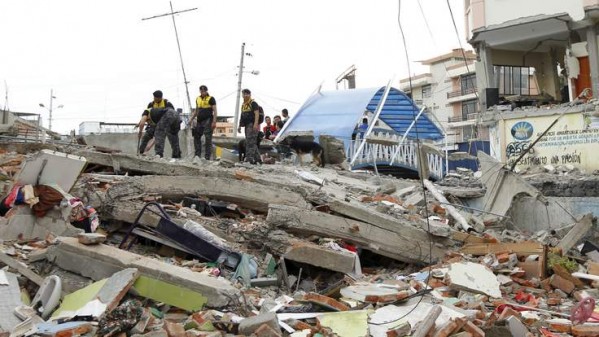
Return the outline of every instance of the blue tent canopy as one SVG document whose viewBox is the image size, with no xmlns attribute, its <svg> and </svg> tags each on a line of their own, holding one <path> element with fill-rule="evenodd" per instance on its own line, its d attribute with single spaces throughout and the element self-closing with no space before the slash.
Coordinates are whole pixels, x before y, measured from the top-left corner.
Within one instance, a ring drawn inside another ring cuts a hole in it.
<svg viewBox="0 0 599 337">
<path fill-rule="evenodd" d="M 311 130 L 316 140 L 321 135 L 330 135 L 348 141 L 364 114 L 365 110 L 375 112 L 384 93 L 385 87 L 379 88 L 357 89 L 336 91 L 318 92 L 308 99 L 291 120 L 287 122 L 279 137 L 283 137 L 293 133 L 303 133 Z M 391 88 L 378 118 L 402 136 L 418 114 L 420 110 L 406 94 L 396 88 Z M 444 137 L 441 131 L 428 117 L 423 114 L 409 132 L 407 137 L 423 139 L 438 140 Z"/>
</svg>

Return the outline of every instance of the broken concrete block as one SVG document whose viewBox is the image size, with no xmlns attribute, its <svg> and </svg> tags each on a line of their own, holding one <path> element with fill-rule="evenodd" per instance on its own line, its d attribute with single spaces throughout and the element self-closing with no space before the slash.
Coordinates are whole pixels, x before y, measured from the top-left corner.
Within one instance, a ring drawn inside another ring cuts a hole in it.
<svg viewBox="0 0 599 337">
<path fill-rule="evenodd" d="M 180 267 L 103 244 L 92 246 L 80 244 L 76 238 L 61 237 L 60 244 L 48 251 L 48 258 L 53 260 L 55 264 L 64 269 L 97 280 L 109 277 L 123 268 L 137 268 L 142 276 L 161 281 L 161 286 L 177 285 L 173 291 L 180 291 L 184 289 L 206 298 L 206 303 L 212 307 L 219 307 L 228 305 L 232 298 L 239 296 L 239 290 L 232 286 L 229 281 L 215 278 L 192 271 L 186 268 Z M 156 296 L 161 294 L 159 289 L 150 289 Z M 94 268 L 80 268 L 85 265 L 94 266 Z M 189 292 L 178 297 L 189 296 Z"/>
<path fill-rule="evenodd" d="M 258 329 L 254 331 L 254 335 L 258 337 L 280 337 L 283 335 L 277 332 L 277 331 L 267 324 L 262 324 Z"/>
<path fill-rule="evenodd" d="M 515 316 L 511 316 L 507 318 L 509 328 L 512 335 L 513 336 L 526 336 L 529 332 L 528 328 L 516 317 Z"/>
<path fill-rule="evenodd" d="M 164 329 L 166 330 L 168 337 L 184 337 L 186 336 L 184 327 L 182 324 L 173 322 L 166 320 L 164 322 Z"/>
<path fill-rule="evenodd" d="M 493 272 L 488 269 L 483 265 L 470 262 L 461 262 L 451 264 L 446 275 L 447 282 L 451 289 L 464 290 L 476 293 L 485 294 L 495 298 L 500 298 L 502 297 L 497 278 Z"/>
<path fill-rule="evenodd" d="M 418 206 L 423 206 L 425 205 L 424 201 L 424 197 L 422 193 L 421 192 L 417 192 L 417 193 L 412 194 L 405 199 L 403 204 L 406 206 L 411 206 L 409 205 Z"/>
<path fill-rule="evenodd" d="M 393 194 L 396 196 L 400 198 L 402 198 L 407 195 L 413 193 L 417 188 L 418 187 L 414 185 L 412 186 L 411 186 L 401 189 L 395 193 Z"/>
<path fill-rule="evenodd" d="M 441 313 L 442 309 L 440 305 L 434 305 L 427 314 L 422 321 L 419 322 L 412 336 L 415 337 L 426 337 L 429 333 L 435 326 L 435 322 Z"/>
<path fill-rule="evenodd" d="M 297 262 L 308 264 L 326 269 L 343 273 L 352 273 L 355 268 L 356 255 L 350 252 L 336 251 L 312 244 L 304 243 L 299 243 L 290 247 L 286 254 L 284 256 L 285 259 Z"/>
<path fill-rule="evenodd" d="M 86 158 L 67 154 L 49 150 L 41 150 L 37 155 L 27 160 L 23 165 L 15 180 L 20 185 L 48 185 L 57 184 L 64 192 L 69 192 L 75 183 L 81 172 L 86 164 Z"/>
<path fill-rule="evenodd" d="M 130 337 L 168 337 L 168 336 L 167 332 L 163 329 L 161 329 L 157 330 L 151 331 L 145 334 L 134 334 Z"/>
<path fill-rule="evenodd" d="M 409 293 L 407 289 L 392 287 L 387 287 L 381 284 L 356 284 L 341 289 L 341 295 L 345 298 L 351 299 L 362 302 L 379 303 L 392 302 L 407 297 Z M 409 286 L 405 287 L 409 289 Z"/>
<path fill-rule="evenodd" d="M 63 301 L 56 311 L 54 311 L 50 320 L 56 320 L 66 318 L 71 318 L 77 316 L 89 316 L 99 319 L 107 312 L 112 310 L 118 306 L 121 300 L 132 286 L 138 275 L 138 270 L 133 268 L 128 268 L 113 274 L 110 278 L 104 279 L 65 296 Z"/>
<path fill-rule="evenodd" d="M 21 323 L 20 319 L 16 317 L 13 313 L 15 309 L 23 304 L 21 301 L 21 294 L 19 284 L 16 275 L 8 272 L 5 272 L 8 283 L 9 284 L 0 286 L 0 330 L 8 331 L 12 331 L 17 325 Z"/>
<path fill-rule="evenodd" d="M 79 233 L 77 237 L 79 242 L 86 245 L 93 245 L 102 243 L 106 241 L 106 235 L 101 234 L 97 233 Z"/>
<path fill-rule="evenodd" d="M 239 334 L 245 335 L 249 336 L 257 330 L 264 324 L 268 325 L 270 327 L 277 333 L 282 336 L 282 333 L 278 323 L 277 314 L 270 312 L 268 313 L 259 315 L 243 319 L 239 325 Z"/>
</svg>

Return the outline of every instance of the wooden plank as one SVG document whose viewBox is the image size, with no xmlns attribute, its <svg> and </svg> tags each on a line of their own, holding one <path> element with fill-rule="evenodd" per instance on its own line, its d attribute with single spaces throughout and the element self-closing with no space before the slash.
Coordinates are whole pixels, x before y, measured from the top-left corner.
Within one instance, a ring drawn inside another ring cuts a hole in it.
<svg viewBox="0 0 599 337">
<path fill-rule="evenodd" d="M 0 252 L 0 262 L 1 262 L 8 266 L 38 285 L 39 287 L 43 283 L 44 279 L 40 276 L 16 260 L 4 253 Z"/>
<path fill-rule="evenodd" d="M 567 253 L 570 249 L 576 245 L 576 243 L 586 235 L 592 227 L 593 214 L 589 213 L 582 217 L 575 225 L 558 244 L 557 247 L 561 249 L 562 253 Z"/>
<path fill-rule="evenodd" d="M 426 179 L 424 179 L 423 182 L 424 185 L 427 189 L 433 195 L 437 201 L 441 202 L 443 206 L 447 211 L 461 227 L 464 231 L 477 230 L 469 225 L 465 217 L 454 207 L 448 201 L 439 190 L 435 187 L 433 183 Z"/>
</svg>

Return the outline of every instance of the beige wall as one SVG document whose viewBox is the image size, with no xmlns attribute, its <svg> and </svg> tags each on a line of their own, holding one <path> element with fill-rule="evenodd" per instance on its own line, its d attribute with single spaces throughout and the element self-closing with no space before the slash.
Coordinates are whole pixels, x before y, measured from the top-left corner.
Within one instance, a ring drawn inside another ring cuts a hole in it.
<svg viewBox="0 0 599 337">
<path fill-rule="evenodd" d="M 538 83 L 539 91 L 543 91 L 555 98 L 559 98 L 559 89 L 555 80 L 555 76 L 557 72 L 556 65 L 553 65 L 550 54 L 548 53 L 531 53 L 527 54 L 524 60 L 524 52 L 516 51 L 494 50 L 492 52 L 492 61 L 494 65 L 525 66 L 534 67 L 536 79 L 535 88 Z M 560 49 L 555 53 L 558 55 L 565 55 L 565 49 Z"/>
<path fill-rule="evenodd" d="M 574 21 L 578 21 L 583 20 L 585 15 L 583 2 L 585 0 L 494 0 L 485 0 L 484 7 L 486 26 L 497 25 L 511 20 L 539 15 L 551 15 L 563 13 L 567 13 Z M 513 10 L 517 8 L 517 11 Z"/>
<path fill-rule="evenodd" d="M 599 169 L 599 158 L 595 155 L 599 139 L 599 117 L 587 116 L 581 113 L 565 114 L 555 125 L 535 146 L 533 151 L 525 156 L 518 164 L 518 168 L 541 166 L 550 164 L 554 166 L 568 164 L 580 169 L 590 172 Z M 499 124 L 501 139 L 499 147 L 501 154 L 501 161 L 510 164 L 521 154 L 523 149 L 530 145 L 533 141 L 555 121 L 557 115 L 528 117 L 506 120 Z M 513 136 L 512 129 L 519 130 L 522 134 Z"/>
</svg>

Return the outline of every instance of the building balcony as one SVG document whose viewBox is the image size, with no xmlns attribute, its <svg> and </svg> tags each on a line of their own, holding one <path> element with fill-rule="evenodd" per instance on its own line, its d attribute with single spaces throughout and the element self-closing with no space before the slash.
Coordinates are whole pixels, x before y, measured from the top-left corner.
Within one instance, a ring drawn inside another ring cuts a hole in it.
<svg viewBox="0 0 599 337">
<path fill-rule="evenodd" d="M 464 90 L 460 90 L 447 93 L 447 97 L 448 99 L 467 95 L 474 94 L 477 92 L 477 88 L 475 87 L 473 88 L 469 88 Z"/>
<path fill-rule="evenodd" d="M 459 123 L 463 125 L 466 124 L 472 124 L 470 123 L 461 123 L 464 122 L 475 122 L 477 115 L 478 117 L 478 113 L 473 113 L 465 116 L 461 115 L 457 116 L 450 116 L 447 120 L 450 124 L 453 123 Z M 457 126 L 459 125 L 454 125 Z"/>
</svg>

